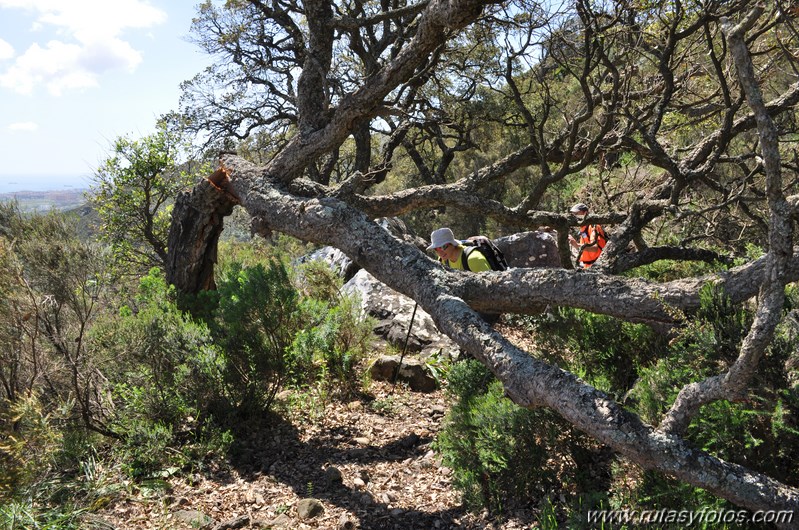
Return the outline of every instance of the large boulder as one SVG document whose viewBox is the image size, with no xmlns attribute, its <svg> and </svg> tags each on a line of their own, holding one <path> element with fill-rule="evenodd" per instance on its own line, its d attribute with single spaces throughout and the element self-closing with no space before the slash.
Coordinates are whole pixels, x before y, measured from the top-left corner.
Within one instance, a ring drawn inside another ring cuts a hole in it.
<svg viewBox="0 0 799 530">
<path fill-rule="evenodd" d="M 403 358 L 395 355 L 391 356 L 385 355 L 375 360 L 370 369 L 370 375 L 375 380 L 392 382 L 399 381 L 407 384 L 411 390 L 418 392 L 433 392 L 438 386 L 437 381 L 424 362 L 418 359 Z"/>
<path fill-rule="evenodd" d="M 316 250 L 298 259 L 298 263 L 308 263 L 314 261 L 320 261 L 326 263 L 336 275 L 342 278 L 345 282 L 352 278 L 361 267 L 356 264 L 340 250 L 336 248 L 327 246 Z"/>
<path fill-rule="evenodd" d="M 510 267 L 527 268 L 547 267 L 554 268 L 561 267 L 556 239 L 550 232 L 540 230 L 517 233 L 512 235 L 498 238 L 494 240 L 495 244 L 503 253 Z"/>
<path fill-rule="evenodd" d="M 360 270 L 343 287 L 344 292 L 358 297 L 364 314 L 370 315 L 378 321 L 375 327 L 375 333 L 393 345 L 401 349 L 405 349 L 407 340 L 407 352 L 418 353 L 425 358 L 433 354 L 454 359 L 458 356 L 459 348 L 445 335 L 439 332 L 430 315 L 416 305 L 412 299 L 395 291 L 376 279 L 365 270 Z"/>
</svg>

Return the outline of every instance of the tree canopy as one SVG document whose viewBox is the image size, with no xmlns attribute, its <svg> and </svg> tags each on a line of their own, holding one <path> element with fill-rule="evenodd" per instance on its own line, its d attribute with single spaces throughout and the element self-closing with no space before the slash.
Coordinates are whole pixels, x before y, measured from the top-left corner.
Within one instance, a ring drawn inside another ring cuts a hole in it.
<svg viewBox="0 0 799 530">
<path fill-rule="evenodd" d="M 799 278 L 799 249 L 794 247 L 794 226 L 799 216 L 796 155 L 799 48 L 796 8 L 781 0 L 766 8 L 747 1 L 582 1 L 537 4 L 525 1 L 441 0 L 385 2 L 228 0 L 223 6 L 204 3 L 195 22 L 195 40 L 220 61 L 184 85 L 186 121 L 222 154 L 219 169 L 176 202 L 169 239 L 168 279 L 185 292 L 211 287 L 216 244 L 224 216 L 239 204 L 251 214 L 256 233 L 284 232 L 304 240 L 337 247 L 382 282 L 417 301 L 434 318 L 440 329 L 493 372 L 514 402 L 525 407 L 548 407 L 578 428 L 645 468 L 662 471 L 749 509 L 798 509 L 799 490 L 757 471 L 695 449 L 683 436 L 701 406 L 715 401 L 743 399 L 782 318 L 785 287 Z M 579 378 L 521 350 L 479 318 L 475 310 L 527 313 L 547 304 L 576 307 L 632 321 L 678 324 L 699 307 L 700 290 L 708 284 L 718 284 L 734 302 L 755 304 L 755 317 L 732 362 L 720 365 L 715 375 L 686 385 L 656 426 L 649 424 Z M 443 225 L 498 234 L 548 225 L 557 231 L 563 269 L 515 269 L 499 273 L 464 274 L 444 271 L 429 255 L 389 234 L 374 218 L 403 215 L 420 232 Z M 577 220 L 566 211 L 573 200 L 591 204 L 589 220 L 609 227 L 610 241 L 590 271 L 573 270 L 567 236 Z M 636 268 L 661 260 L 736 264 L 717 273 L 655 282 L 636 277 Z"/>
</svg>

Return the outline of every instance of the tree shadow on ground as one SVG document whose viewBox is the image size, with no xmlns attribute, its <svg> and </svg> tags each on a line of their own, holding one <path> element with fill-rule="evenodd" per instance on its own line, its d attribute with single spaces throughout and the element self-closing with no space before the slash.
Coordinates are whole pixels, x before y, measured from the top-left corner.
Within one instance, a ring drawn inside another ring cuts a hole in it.
<svg viewBox="0 0 799 530">
<path fill-rule="evenodd" d="M 415 480 L 412 469 L 415 463 L 422 461 L 429 452 L 433 436 L 407 432 L 382 445 L 363 445 L 355 441 L 359 429 L 346 425 L 333 426 L 306 442 L 300 440 L 300 430 L 276 414 L 272 414 L 257 422 L 251 421 L 237 428 L 236 439 L 229 452 L 229 463 L 245 481 L 254 482 L 265 476 L 290 486 L 299 499 L 312 497 L 346 510 L 350 519 L 362 530 L 413 529 L 438 529 L 471 528 L 457 521 L 469 513 L 463 506 L 442 510 L 408 507 L 407 498 L 398 499 L 397 505 L 390 505 L 382 500 L 376 482 L 370 482 L 368 475 L 378 464 L 392 462 L 403 467 L 398 472 L 407 474 L 409 484 Z M 344 474 L 343 481 L 335 479 L 331 467 L 341 470 L 347 468 L 352 469 L 353 465 L 367 473 L 367 487 L 355 487 L 352 471 Z M 312 519 L 302 522 L 311 527 L 315 524 Z M 532 520 L 524 527 L 531 528 Z"/>
</svg>

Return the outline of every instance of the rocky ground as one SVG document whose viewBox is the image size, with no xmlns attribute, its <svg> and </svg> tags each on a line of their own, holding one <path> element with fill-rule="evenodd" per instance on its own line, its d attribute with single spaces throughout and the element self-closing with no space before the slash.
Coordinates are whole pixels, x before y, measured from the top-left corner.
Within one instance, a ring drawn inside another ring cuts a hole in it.
<svg viewBox="0 0 799 530">
<path fill-rule="evenodd" d="M 240 528 L 331 529 L 468 529 L 491 528 L 515 529 L 535 527 L 535 517 L 530 513 L 517 513 L 515 518 L 498 522 L 490 522 L 485 514 L 470 514 L 461 506 L 459 493 L 452 487 L 452 471 L 444 466 L 431 445 L 440 427 L 448 406 L 444 392 L 416 393 L 399 386 L 374 382 L 368 393 L 348 402 L 308 403 L 290 408 L 303 411 L 290 422 L 266 419 L 263 425 L 251 425 L 247 431 L 239 436 L 232 461 L 213 472 L 172 478 L 161 492 L 147 494 L 145 488 L 113 502 L 100 515 L 105 526 L 120 529 L 179 529 L 202 528 L 218 530 Z"/>
</svg>

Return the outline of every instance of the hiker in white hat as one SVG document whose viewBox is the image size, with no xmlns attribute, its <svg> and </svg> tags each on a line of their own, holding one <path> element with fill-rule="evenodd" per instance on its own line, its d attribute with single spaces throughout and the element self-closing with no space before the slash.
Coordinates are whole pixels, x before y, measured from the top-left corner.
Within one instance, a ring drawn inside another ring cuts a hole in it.
<svg viewBox="0 0 799 530">
<path fill-rule="evenodd" d="M 450 228 L 443 227 L 436 230 L 431 233 L 431 243 L 426 249 L 435 251 L 439 259 L 444 266 L 452 269 L 465 270 L 475 272 L 490 271 L 492 268 L 487 258 L 481 251 L 474 247 L 471 247 L 464 263 L 464 246 L 460 241 L 455 239 L 453 233 Z"/>
</svg>

